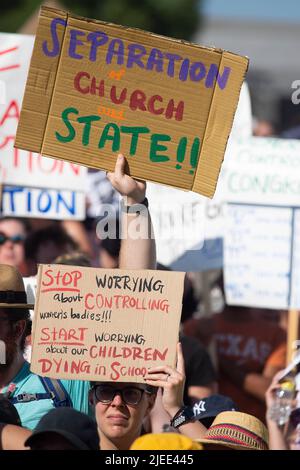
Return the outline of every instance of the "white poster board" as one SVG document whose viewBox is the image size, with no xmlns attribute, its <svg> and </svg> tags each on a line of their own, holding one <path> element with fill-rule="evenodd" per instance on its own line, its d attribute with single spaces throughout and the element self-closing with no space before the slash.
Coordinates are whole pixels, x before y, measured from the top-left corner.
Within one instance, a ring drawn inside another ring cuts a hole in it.
<svg viewBox="0 0 300 470">
<path fill-rule="evenodd" d="M 78 193 L 76 214 L 69 213 L 67 217 L 71 219 L 83 219 L 85 212 L 85 202 L 84 194 L 87 188 L 86 179 L 87 169 L 79 165 L 44 157 L 34 153 L 14 148 L 14 142 L 23 96 L 34 40 L 34 36 L 0 33 L 0 158 L 0 184 L 6 186 L 18 186 L 28 188 L 47 188 L 54 194 L 55 190 L 61 190 Z M 3 214 L 24 217 L 40 217 L 39 211 L 24 211 L 27 201 L 27 192 L 23 191 L 23 200 L 21 204 L 21 193 L 19 193 L 17 211 L 12 214 L 7 203 L 7 196 L 4 196 Z M 63 214 L 57 213 L 57 217 L 52 213 L 51 218 L 63 218 Z M 36 195 L 38 190 L 32 190 Z"/>
<path fill-rule="evenodd" d="M 42 218 L 60 220 L 83 220 L 85 217 L 85 194 L 81 192 L 66 190 L 43 188 L 38 188 L 15 186 L 3 186 L 2 191 L 2 208 L 3 212 L 6 216 L 17 217 Z"/>
<path fill-rule="evenodd" d="M 226 302 L 231 305 L 241 305 L 251 307 L 283 309 L 300 308 L 299 284 L 300 264 L 300 246 L 299 242 L 300 214 L 299 209 L 285 207 L 269 207 L 253 205 L 243 205 L 229 204 L 226 213 L 226 235 L 224 243 L 224 267 Z"/>
</svg>

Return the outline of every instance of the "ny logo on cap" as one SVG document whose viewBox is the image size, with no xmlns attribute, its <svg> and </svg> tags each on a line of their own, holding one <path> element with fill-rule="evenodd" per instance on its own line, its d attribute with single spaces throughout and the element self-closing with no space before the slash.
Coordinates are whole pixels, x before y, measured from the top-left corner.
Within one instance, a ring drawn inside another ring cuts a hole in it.
<svg viewBox="0 0 300 470">
<path fill-rule="evenodd" d="M 201 413 L 201 412 L 205 412 L 206 411 L 205 406 L 205 402 L 201 400 L 193 406 L 193 412 L 195 416 Z"/>
</svg>

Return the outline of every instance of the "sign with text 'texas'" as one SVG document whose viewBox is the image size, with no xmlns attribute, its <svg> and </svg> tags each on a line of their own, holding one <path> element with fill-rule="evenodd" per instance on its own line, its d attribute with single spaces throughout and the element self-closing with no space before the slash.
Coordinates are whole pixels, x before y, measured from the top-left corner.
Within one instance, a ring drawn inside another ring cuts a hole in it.
<svg viewBox="0 0 300 470">
<path fill-rule="evenodd" d="M 110 270 L 53 265 L 40 265 L 38 276 L 38 288 L 34 316 L 34 322 L 31 370 L 39 375 L 60 378 L 109 381 L 140 382 L 148 367 L 168 364 L 175 367 L 176 351 L 181 313 L 184 277 L 184 273 L 149 270 L 140 271 Z"/>
<path fill-rule="evenodd" d="M 208 48 L 138 30 L 73 16 L 63 11 L 42 7 L 16 140 L 16 147 L 41 153 L 45 155 L 109 171 L 114 169 L 117 152 L 122 152 L 128 157 L 129 171 L 132 176 L 194 191 L 209 197 L 213 196 L 244 77 L 248 66 L 248 58 L 217 49 Z"/>
</svg>

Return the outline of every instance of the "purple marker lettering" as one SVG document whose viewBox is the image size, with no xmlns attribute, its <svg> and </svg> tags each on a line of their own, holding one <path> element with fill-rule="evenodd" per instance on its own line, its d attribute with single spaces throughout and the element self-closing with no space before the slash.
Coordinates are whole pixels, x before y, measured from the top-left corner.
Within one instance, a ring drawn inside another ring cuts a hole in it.
<svg viewBox="0 0 300 470">
<path fill-rule="evenodd" d="M 69 52 L 69 56 L 75 59 L 81 59 L 84 57 L 81 55 L 76 53 L 76 49 L 77 45 L 82 45 L 85 43 L 76 37 L 79 36 L 85 36 L 85 33 L 82 31 L 71 29 L 70 32 L 70 37 Z"/>
<path fill-rule="evenodd" d="M 191 81 L 195 81 L 197 82 L 201 80 L 205 77 L 206 73 L 206 69 L 204 64 L 201 62 L 196 62 L 192 64 L 190 68 L 190 77 Z"/>
<path fill-rule="evenodd" d="M 109 44 L 106 58 L 106 62 L 107 64 L 111 64 L 113 56 L 116 55 L 117 59 L 117 64 L 119 65 L 123 65 L 124 61 L 124 44 L 122 40 L 118 39 L 112 39 Z"/>
<path fill-rule="evenodd" d="M 133 64 L 137 64 L 140 68 L 144 68 L 144 64 L 141 59 L 147 52 L 144 46 L 137 44 L 129 44 L 128 47 L 128 53 L 127 68 L 132 68 Z"/>
<path fill-rule="evenodd" d="M 210 67 L 205 83 L 206 88 L 210 88 L 214 87 L 215 79 L 220 89 L 223 90 L 226 86 L 229 76 L 231 69 L 230 67 L 224 67 L 224 69 L 222 75 L 219 72 L 218 66 L 216 64 L 212 64 Z"/>
<path fill-rule="evenodd" d="M 50 57 L 55 57 L 59 54 L 60 50 L 60 44 L 57 32 L 57 27 L 59 24 L 65 27 L 66 26 L 66 22 L 64 19 L 60 18 L 56 18 L 52 20 L 50 28 L 52 40 L 52 50 L 48 49 L 47 41 L 43 41 L 42 46 L 42 47 L 44 54 Z"/>
<path fill-rule="evenodd" d="M 89 59 L 91 61 L 96 61 L 97 55 L 97 48 L 107 43 L 108 39 L 108 37 L 106 33 L 102 32 L 92 32 L 88 34 L 87 39 L 87 40 L 91 42 L 90 54 Z"/>
<path fill-rule="evenodd" d="M 166 53 L 165 55 L 165 59 L 166 58 L 169 60 L 167 70 L 167 75 L 171 77 L 174 77 L 174 71 L 175 61 L 180 60 L 182 60 L 182 57 L 178 55 L 169 53 Z"/>
</svg>

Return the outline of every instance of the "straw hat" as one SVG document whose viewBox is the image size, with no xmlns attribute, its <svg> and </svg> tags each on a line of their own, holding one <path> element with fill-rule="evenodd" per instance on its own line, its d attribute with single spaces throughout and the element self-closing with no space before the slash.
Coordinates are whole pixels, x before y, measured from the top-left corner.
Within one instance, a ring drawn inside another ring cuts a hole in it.
<svg viewBox="0 0 300 470">
<path fill-rule="evenodd" d="M 253 416 L 245 413 L 235 411 L 233 412 L 222 412 L 216 417 L 211 426 L 207 431 L 203 439 L 198 439 L 195 441 L 205 444 L 218 444 L 238 450 L 268 450 L 268 432 L 266 427 L 260 420 Z"/>
<path fill-rule="evenodd" d="M 27 303 L 27 297 L 22 277 L 18 270 L 14 267 L 9 265 L 0 264 L 0 308 L 24 308 L 33 309 L 33 305 Z"/>
<path fill-rule="evenodd" d="M 159 433 L 157 434 L 146 434 L 136 439 L 131 446 L 129 450 L 202 450 L 203 448 L 200 444 L 194 441 L 188 437 L 177 433 Z"/>
</svg>

